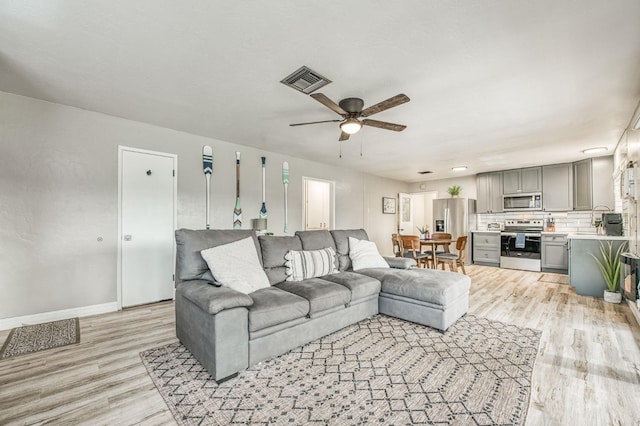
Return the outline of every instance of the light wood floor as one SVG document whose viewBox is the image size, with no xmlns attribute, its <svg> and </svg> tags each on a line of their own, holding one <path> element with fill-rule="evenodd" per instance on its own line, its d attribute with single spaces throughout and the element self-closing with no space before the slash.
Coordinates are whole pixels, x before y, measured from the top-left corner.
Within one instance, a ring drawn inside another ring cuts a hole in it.
<svg viewBox="0 0 640 426">
<path fill-rule="evenodd" d="M 470 314 L 543 330 L 540 348 L 533 375 L 533 387 L 526 425 L 640 425 L 640 327 L 627 306 L 606 304 L 600 299 L 577 296 L 568 285 L 537 281 L 541 274 L 476 266 L 467 268 L 472 280 Z M 0 425 L 11 424 L 175 424 L 172 416 L 147 374 L 138 354 L 142 350 L 175 342 L 173 304 L 166 302 L 115 313 L 81 318 L 81 344 L 0 361 Z M 0 331 L 0 345 L 6 338 L 9 331 Z"/>
</svg>

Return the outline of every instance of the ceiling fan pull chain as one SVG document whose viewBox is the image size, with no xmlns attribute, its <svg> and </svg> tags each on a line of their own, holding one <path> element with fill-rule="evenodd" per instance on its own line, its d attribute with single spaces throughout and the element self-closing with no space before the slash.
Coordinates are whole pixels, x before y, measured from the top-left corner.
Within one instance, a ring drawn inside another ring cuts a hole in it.
<svg viewBox="0 0 640 426">
<path fill-rule="evenodd" d="M 342 141 L 339 141 L 339 158 L 342 158 Z"/>
<path fill-rule="evenodd" d="M 364 138 L 360 137 L 359 140 L 360 138 L 360 155 L 362 158 L 363 154 L 363 144 L 362 139 Z"/>
</svg>

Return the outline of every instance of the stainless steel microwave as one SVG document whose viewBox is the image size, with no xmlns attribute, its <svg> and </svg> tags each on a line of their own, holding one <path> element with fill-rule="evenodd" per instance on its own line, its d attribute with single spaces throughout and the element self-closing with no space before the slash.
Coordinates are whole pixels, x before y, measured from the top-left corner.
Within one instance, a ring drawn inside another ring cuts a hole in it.
<svg viewBox="0 0 640 426">
<path fill-rule="evenodd" d="M 503 211 L 525 211 L 542 210 L 542 196 L 540 192 L 536 193 L 503 195 Z"/>
</svg>

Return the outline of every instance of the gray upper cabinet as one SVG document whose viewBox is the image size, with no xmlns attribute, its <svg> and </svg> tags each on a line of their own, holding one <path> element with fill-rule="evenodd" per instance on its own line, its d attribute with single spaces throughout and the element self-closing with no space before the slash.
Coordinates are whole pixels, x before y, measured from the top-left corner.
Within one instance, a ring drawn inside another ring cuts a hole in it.
<svg viewBox="0 0 640 426">
<path fill-rule="evenodd" d="M 573 163 L 573 169 L 574 191 L 573 198 L 574 210 L 590 210 L 593 208 L 592 191 L 592 159 L 587 159 Z M 613 184 L 611 190 L 613 193 Z"/>
<path fill-rule="evenodd" d="M 477 196 L 476 213 L 498 213 L 503 211 L 502 201 L 503 173 L 501 172 L 493 172 L 491 173 L 483 173 L 477 175 Z"/>
<path fill-rule="evenodd" d="M 560 164 L 543 166 L 542 171 L 542 176 L 543 180 L 542 191 L 543 195 L 542 199 L 543 203 L 543 209 L 546 211 L 564 211 L 573 210 L 573 166 L 570 162 L 566 164 Z"/>
<path fill-rule="evenodd" d="M 503 172 L 503 194 L 512 194 L 538 192 L 542 191 L 542 167 L 532 167 L 530 168 L 508 170 Z"/>
<path fill-rule="evenodd" d="M 606 206 L 612 210 L 615 210 L 614 189 L 613 171 L 614 169 L 613 156 L 606 156 L 604 157 L 597 157 L 592 159 L 592 196 L 593 208 L 596 208 Z"/>
</svg>

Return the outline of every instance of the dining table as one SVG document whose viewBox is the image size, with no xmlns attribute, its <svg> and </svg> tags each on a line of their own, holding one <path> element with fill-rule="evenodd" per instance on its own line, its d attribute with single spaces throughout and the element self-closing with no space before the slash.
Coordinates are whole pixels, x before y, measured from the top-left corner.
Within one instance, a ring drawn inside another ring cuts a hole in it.
<svg viewBox="0 0 640 426">
<path fill-rule="evenodd" d="M 422 252 L 423 246 L 430 247 L 429 249 L 432 253 L 432 269 L 437 269 L 437 254 L 436 250 L 438 246 L 444 246 L 444 252 L 448 253 L 450 252 L 449 247 L 451 243 L 455 242 L 455 239 L 420 239 L 420 248 Z"/>
</svg>

